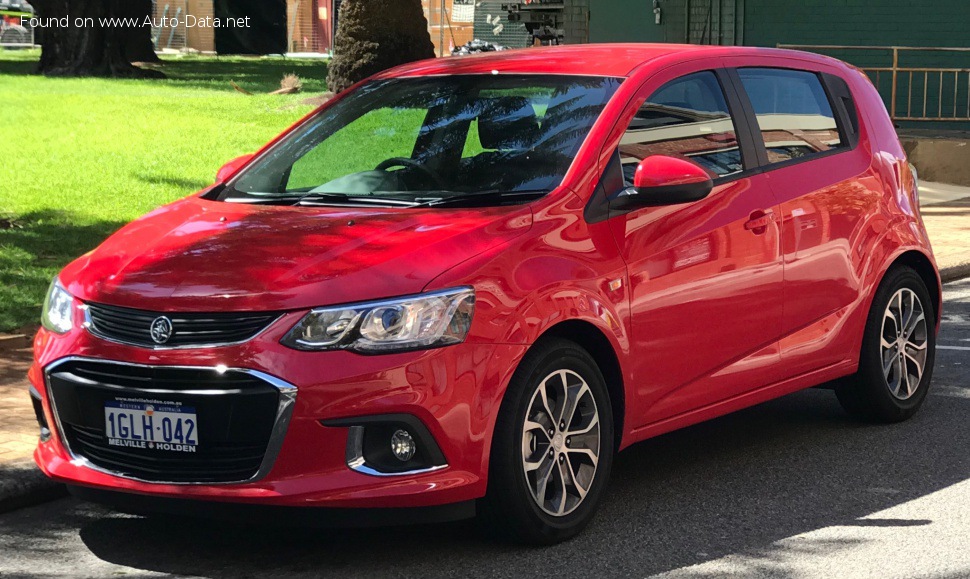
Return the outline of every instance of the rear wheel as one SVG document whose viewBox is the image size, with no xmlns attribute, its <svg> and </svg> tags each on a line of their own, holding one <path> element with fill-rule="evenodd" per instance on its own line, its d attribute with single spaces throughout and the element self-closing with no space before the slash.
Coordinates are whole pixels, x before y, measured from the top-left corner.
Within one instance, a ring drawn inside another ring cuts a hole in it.
<svg viewBox="0 0 970 579">
<path fill-rule="evenodd" d="M 489 490 L 480 508 L 482 519 L 493 535 L 533 544 L 552 544 L 571 538 L 580 532 L 593 517 L 607 482 L 613 458 L 612 410 L 604 379 L 595 362 L 585 350 L 570 341 L 552 339 L 536 345 L 521 363 L 511 381 L 497 421 L 490 461 Z"/>
<path fill-rule="evenodd" d="M 878 289 L 869 314 L 864 336 L 858 374 L 843 381 L 835 390 L 839 401 L 850 414 L 865 420 L 880 422 L 898 422 L 909 418 L 920 408 L 928 392 L 935 358 L 935 314 L 929 293 L 921 278 L 911 268 L 899 267 L 890 271 Z"/>
</svg>

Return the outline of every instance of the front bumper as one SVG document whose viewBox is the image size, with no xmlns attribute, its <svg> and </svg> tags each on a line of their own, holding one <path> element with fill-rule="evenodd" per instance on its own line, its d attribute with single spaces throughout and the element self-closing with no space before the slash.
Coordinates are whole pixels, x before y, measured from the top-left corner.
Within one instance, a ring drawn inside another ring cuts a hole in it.
<svg viewBox="0 0 970 579">
<path fill-rule="evenodd" d="M 34 458 L 42 470 L 53 479 L 76 486 L 159 497 L 286 506 L 348 508 L 391 508 L 424 507 L 461 503 L 483 497 L 486 488 L 489 445 L 502 394 L 526 346 L 467 343 L 433 350 L 373 356 L 342 351 L 313 353 L 293 351 L 277 342 L 300 314 L 284 316 L 255 340 L 231 347 L 184 350 L 153 350 L 107 342 L 78 329 L 61 336 L 41 330 L 35 340 L 35 362 L 29 373 L 30 381 L 39 394 L 53 436 L 39 443 Z M 69 358 L 115 361 L 138 366 L 227 368 L 256 372 L 294 389 L 291 403 L 281 406 L 279 443 L 255 476 L 246 482 L 205 484 L 182 481 L 177 484 L 149 482 L 98 468 L 77 453 L 71 454 L 53 408 L 46 372 Z M 406 415 L 420 421 L 437 444 L 447 466 L 424 472 L 379 477 L 354 470 L 348 465 L 349 426 L 324 426 L 343 423 L 342 419 L 377 415 Z"/>
<path fill-rule="evenodd" d="M 139 515 L 163 513 L 168 515 L 199 517 L 251 525 L 321 528 L 359 528 L 363 527 L 444 523 L 474 517 L 476 513 L 476 502 L 472 500 L 435 506 L 355 509 L 350 508 L 304 507 L 203 501 L 163 496 L 149 496 L 81 486 L 68 485 L 69 494 L 86 501 L 99 503 L 124 512 Z"/>
</svg>

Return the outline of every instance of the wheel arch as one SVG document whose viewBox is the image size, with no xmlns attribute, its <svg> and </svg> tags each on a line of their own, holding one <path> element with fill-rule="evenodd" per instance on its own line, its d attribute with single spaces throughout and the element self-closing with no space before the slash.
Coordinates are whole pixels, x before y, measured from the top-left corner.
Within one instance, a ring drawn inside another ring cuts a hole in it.
<svg viewBox="0 0 970 579">
<path fill-rule="evenodd" d="M 626 403 L 626 395 L 622 369 L 615 349 L 607 336 L 595 325 L 587 321 L 575 319 L 561 322 L 545 330 L 535 342 L 538 343 L 545 338 L 557 337 L 576 343 L 590 354 L 602 372 L 610 398 L 614 429 L 614 451 L 620 450 L 624 430 Z"/>
<path fill-rule="evenodd" d="M 936 269 L 930 259 L 924 254 L 917 250 L 909 250 L 896 257 L 883 274 L 883 280 L 890 270 L 898 266 L 905 266 L 915 271 L 923 281 L 931 295 L 936 320 L 938 324 L 942 311 L 942 288 L 941 281 Z"/>
</svg>

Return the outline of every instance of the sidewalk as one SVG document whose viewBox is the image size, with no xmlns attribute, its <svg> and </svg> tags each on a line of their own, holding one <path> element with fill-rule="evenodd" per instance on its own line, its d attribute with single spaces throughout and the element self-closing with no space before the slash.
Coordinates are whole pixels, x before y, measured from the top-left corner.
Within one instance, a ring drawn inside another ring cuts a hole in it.
<svg viewBox="0 0 970 579">
<path fill-rule="evenodd" d="M 2 338 L 0 342 L 0 513 L 43 502 L 64 495 L 64 486 L 53 483 L 42 474 L 33 463 L 32 454 L 37 442 L 38 428 L 28 393 L 26 375 L 31 359 L 31 352 L 27 338 Z"/>
<path fill-rule="evenodd" d="M 925 182 L 920 184 L 923 220 L 929 233 L 934 252 L 944 283 L 965 277 L 970 276 L 970 187 L 963 187 Z"/>
</svg>

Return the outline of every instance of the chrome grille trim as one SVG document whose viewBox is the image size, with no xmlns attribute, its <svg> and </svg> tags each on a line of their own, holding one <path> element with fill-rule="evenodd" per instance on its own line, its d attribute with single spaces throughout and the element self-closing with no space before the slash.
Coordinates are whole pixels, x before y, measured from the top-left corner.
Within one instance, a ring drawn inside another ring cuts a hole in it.
<svg viewBox="0 0 970 579">
<path fill-rule="evenodd" d="M 186 313 L 182 312 L 156 312 L 92 303 L 87 303 L 81 306 L 84 316 L 84 326 L 90 334 L 107 341 L 126 345 L 155 350 L 169 350 L 224 347 L 242 344 L 251 340 L 263 333 L 283 315 L 277 312 Z M 157 344 L 151 339 L 150 328 L 153 320 L 163 316 L 171 319 L 174 330 L 172 339 L 178 343 Z M 197 340 L 185 343 L 184 336 L 196 336 Z"/>
<path fill-rule="evenodd" d="M 183 486 L 202 485 L 216 486 L 249 483 L 256 482 L 266 477 L 272 469 L 281 450 L 294 409 L 298 389 L 290 383 L 260 371 L 242 368 L 231 368 L 223 369 L 212 366 L 158 365 L 139 364 L 79 356 L 69 356 L 55 361 L 44 368 L 45 387 L 53 416 L 55 420 L 58 439 L 72 460 L 72 464 L 98 472 L 124 479 L 150 484 L 159 484 Z M 225 482 L 196 482 L 148 480 L 113 471 L 94 464 L 84 457 L 77 454 L 70 448 L 56 405 L 56 401 L 51 388 L 50 375 L 57 367 L 70 362 L 92 362 L 130 367 L 195 370 L 244 373 L 259 379 L 279 390 L 279 401 L 274 422 L 262 461 L 255 475 L 245 480 Z"/>
</svg>

